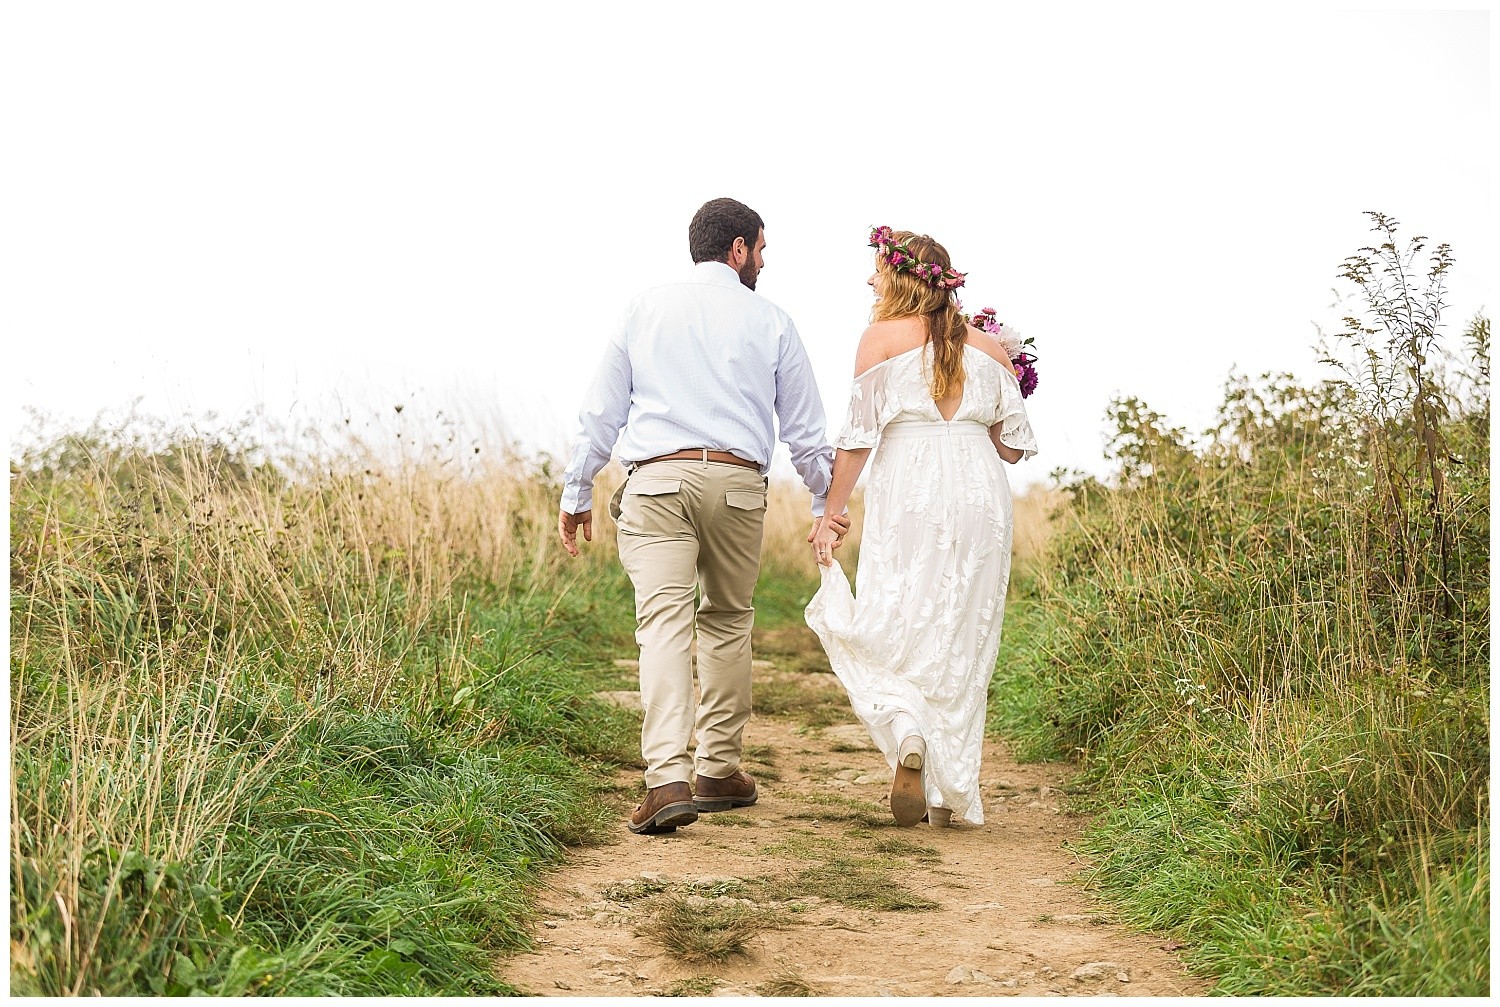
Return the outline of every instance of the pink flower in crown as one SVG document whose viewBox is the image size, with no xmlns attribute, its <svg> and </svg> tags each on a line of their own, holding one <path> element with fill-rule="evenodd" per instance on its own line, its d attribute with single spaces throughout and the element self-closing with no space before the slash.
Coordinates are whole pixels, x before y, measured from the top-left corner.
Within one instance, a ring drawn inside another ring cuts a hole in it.
<svg viewBox="0 0 1500 1007">
<path fill-rule="evenodd" d="M 956 271 L 951 271 L 951 275 L 948 279 L 940 281 L 946 288 L 951 290 L 960 288 L 965 284 L 966 274 L 960 273 Z"/>
<path fill-rule="evenodd" d="M 894 267 L 898 267 L 903 263 L 909 262 L 909 257 L 898 251 L 892 251 L 888 257 L 888 262 Z"/>
<path fill-rule="evenodd" d="M 893 238 L 893 230 L 888 226 L 882 225 L 872 229 L 869 243 L 871 247 L 881 247 L 890 244 Z"/>
</svg>

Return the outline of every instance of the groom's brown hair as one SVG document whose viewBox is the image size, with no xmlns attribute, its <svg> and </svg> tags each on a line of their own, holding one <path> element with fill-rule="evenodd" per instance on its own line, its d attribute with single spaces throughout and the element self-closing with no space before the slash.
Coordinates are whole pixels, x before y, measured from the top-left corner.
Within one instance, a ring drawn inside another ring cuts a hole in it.
<svg viewBox="0 0 1500 1007">
<path fill-rule="evenodd" d="M 764 225 L 761 216 L 748 206 L 734 199 L 725 197 L 709 200 L 696 212 L 689 226 L 690 252 L 695 263 L 726 260 L 736 237 L 743 238 L 749 247 L 753 248 Z"/>
</svg>

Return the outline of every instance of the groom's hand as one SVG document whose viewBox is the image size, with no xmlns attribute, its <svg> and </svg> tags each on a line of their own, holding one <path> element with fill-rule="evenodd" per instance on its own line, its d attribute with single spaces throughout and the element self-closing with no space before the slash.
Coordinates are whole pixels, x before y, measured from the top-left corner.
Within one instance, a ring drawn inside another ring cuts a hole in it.
<svg viewBox="0 0 1500 1007">
<path fill-rule="evenodd" d="M 560 511 L 559 520 L 559 532 L 562 543 L 567 552 L 574 558 L 578 557 L 579 551 L 576 542 L 576 532 L 581 527 L 584 539 L 592 542 L 592 510 L 575 515 L 564 511 Z"/>
</svg>

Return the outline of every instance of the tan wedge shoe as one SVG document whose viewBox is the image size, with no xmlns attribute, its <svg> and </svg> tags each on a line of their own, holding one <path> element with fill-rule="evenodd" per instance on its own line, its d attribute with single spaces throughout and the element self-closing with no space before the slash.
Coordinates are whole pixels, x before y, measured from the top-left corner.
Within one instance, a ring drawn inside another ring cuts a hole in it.
<svg viewBox="0 0 1500 1007">
<path fill-rule="evenodd" d="M 920 736 L 912 735 L 902 740 L 898 753 L 898 759 L 890 794 L 890 808 L 897 824 L 904 827 L 915 826 L 927 811 L 921 771 L 925 758 L 925 743 Z"/>
</svg>

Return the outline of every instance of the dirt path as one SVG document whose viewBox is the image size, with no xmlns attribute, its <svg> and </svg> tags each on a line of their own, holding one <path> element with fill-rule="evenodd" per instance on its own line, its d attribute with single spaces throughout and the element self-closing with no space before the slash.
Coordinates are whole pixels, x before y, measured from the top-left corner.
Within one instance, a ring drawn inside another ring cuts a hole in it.
<svg viewBox="0 0 1500 1007">
<path fill-rule="evenodd" d="M 757 778 L 761 798 L 752 808 L 707 815 L 671 836 L 631 837 L 621 820 L 619 843 L 581 852 L 553 875 L 543 896 L 535 950 L 500 962 L 501 976 L 529 995 L 594 996 L 667 995 L 1189 995 L 1203 993 L 1209 984 L 1190 976 L 1163 937 L 1139 934 L 1108 921 L 1100 905 L 1070 880 L 1083 865 L 1063 845 L 1080 833 L 1083 822 L 1063 809 L 1064 764 L 1017 764 L 998 740 L 987 743 L 982 784 L 988 822 L 980 827 L 898 829 L 884 806 L 890 779 L 884 761 L 852 718 L 832 675 L 782 670 L 756 662 L 757 713 L 747 727 L 745 769 Z M 638 794 L 639 774 L 631 771 L 621 781 Z"/>
</svg>

